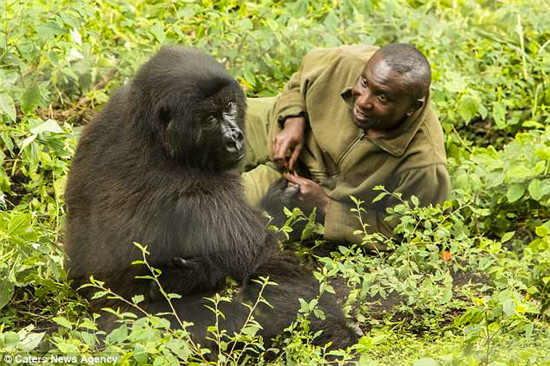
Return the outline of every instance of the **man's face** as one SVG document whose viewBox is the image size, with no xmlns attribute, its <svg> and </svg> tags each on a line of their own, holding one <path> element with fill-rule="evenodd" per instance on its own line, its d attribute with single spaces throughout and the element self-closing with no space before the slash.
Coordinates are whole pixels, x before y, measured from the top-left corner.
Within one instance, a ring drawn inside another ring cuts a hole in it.
<svg viewBox="0 0 550 366">
<path fill-rule="evenodd" d="M 354 102 L 352 109 L 353 122 L 360 128 L 366 131 L 371 130 L 379 132 L 388 132 L 399 126 L 403 119 L 413 114 L 423 104 L 413 98 L 414 90 L 406 76 L 394 71 L 387 65 L 379 54 L 375 54 L 368 62 L 363 72 L 357 80 L 352 90 L 352 94 Z"/>
</svg>

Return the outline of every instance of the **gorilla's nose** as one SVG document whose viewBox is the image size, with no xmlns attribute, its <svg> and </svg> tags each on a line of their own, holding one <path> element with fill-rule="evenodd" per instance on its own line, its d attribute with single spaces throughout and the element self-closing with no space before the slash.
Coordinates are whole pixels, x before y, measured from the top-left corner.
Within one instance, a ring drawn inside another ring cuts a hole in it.
<svg viewBox="0 0 550 366">
<path fill-rule="evenodd" d="M 225 150 L 231 154 L 240 155 L 244 153 L 244 136 L 243 132 L 239 129 L 231 129 L 225 141 Z"/>
</svg>

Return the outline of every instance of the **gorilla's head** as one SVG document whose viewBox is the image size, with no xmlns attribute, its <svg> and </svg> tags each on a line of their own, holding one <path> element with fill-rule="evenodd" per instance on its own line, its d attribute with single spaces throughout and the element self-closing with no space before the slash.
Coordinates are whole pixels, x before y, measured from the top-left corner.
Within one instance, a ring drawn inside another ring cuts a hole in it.
<svg viewBox="0 0 550 366">
<path fill-rule="evenodd" d="M 234 168 L 244 155 L 244 117 L 246 106 L 244 94 L 239 85 L 214 58 L 200 53 L 195 50 L 177 47 L 163 47 L 150 61 L 143 65 L 131 84 L 131 99 L 134 121 L 139 132 L 156 150 L 161 149 L 167 157 L 187 166 L 194 166 L 202 169 L 223 170 Z"/>
</svg>

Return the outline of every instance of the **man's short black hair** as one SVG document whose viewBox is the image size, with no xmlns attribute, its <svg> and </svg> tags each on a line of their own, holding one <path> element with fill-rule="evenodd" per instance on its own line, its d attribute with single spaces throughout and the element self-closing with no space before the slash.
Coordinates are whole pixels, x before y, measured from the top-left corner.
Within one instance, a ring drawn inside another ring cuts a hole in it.
<svg viewBox="0 0 550 366">
<path fill-rule="evenodd" d="M 378 50 L 377 52 L 385 63 L 394 71 L 406 76 L 413 87 L 415 87 L 418 99 L 428 96 L 431 79 L 431 70 L 429 62 L 422 52 L 418 50 L 415 46 L 409 44 L 393 43 L 385 46 Z"/>
</svg>

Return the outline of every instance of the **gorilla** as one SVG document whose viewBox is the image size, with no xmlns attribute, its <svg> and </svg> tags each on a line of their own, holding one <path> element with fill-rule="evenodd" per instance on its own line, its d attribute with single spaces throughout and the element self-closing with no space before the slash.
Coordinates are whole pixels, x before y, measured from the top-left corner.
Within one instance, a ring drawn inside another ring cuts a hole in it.
<svg viewBox="0 0 550 366">
<path fill-rule="evenodd" d="M 142 66 L 132 81 L 117 92 L 84 130 L 72 163 L 67 185 L 66 267 L 73 286 L 77 288 L 86 283 L 92 275 L 115 292 L 127 298 L 137 294 L 144 295 L 143 308 L 151 313 L 170 311 L 168 304 L 151 281 L 135 278 L 150 274 L 144 265 L 131 265 L 132 261 L 141 259 L 141 251 L 132 244 L 138 242 L 148 247 L 150 264 L 161 271 L 160 283 L 167 292 L 182 295 L 174 303 L 179 318 L 195 323 L 190 330 L 195 340 L 211 348 L 216 347 L 207 340 L 207 326 L 215 324 L 215 315 L 206 308 L 204 298 L 224 289 L 228 276 L 241 285 L 235 301 L 222 303 L 220 310 L 226 315 L 219 325 L 231 334 L 240 330 L 250 311 L 244 304 L 255 303 L 261 287 L 255 280 L 264 275 L 279 285 L 265 287 L 263 295 L 271 305 L 260 304 L 253 316 L 263 326 L 259 333 L 267 343 L 286 328 L 296 318 L 300 297 L 308 301 L 319 295 L 317 281 L 292 253 L 281 250 L 278 241 L 267 229 L 262 215 L 247 204 L 236 168 L 244 153 L 244 135 L 245 97 L 239 85 L 212 57 L 187 48 L 164 47 Z M 322 294 L 318 305 L 325 314 L 324 320 L 311 316 L 310 330 L 323 332 L 314 342 L 323 346 L 330 341 L 334 349 L 352 345 L 357 338 L 331 294 Z M 106 306 L 132 312 L 129 307 L 108 299 L 93 299 L 91 289 L 85 288 L 81 293 L 89 299 L 93 310 L 97 311 Z M 114 319 L 102 316 L 99 324 L 106 330 L 114 328 Z M 176 319 L 166 316 L 177 326 Z"/>
<path fill-rule="evenodd" d="M 280 178 L 274 182 L 266 193 L 262 198 L 260 202 L 260 208 L 267 213 L 270 218 L 269 223 L 277 227 L 281 227 L 286 224 L 288 218 L 285 213 L 285 208 L 291 211 L 297 208 L 304 214 L 304 216 L 311 219 L 311 215 L 314 209 L 303 204 L 296 199 L 296 195 L 299 191 L 299 186 L 289 183 L 285 178 Z M 287 244 L 294 242 L 302 241 L 302 233 L 309 221 L 304 219 L 292 223 L 292 231 L 288 233 L 288 240 Z M 324 224 L 325 218 L 321 212 L 315 210 L 314 222 L 318 224 Z M 336 245 L 336 243 L 327 243 L 324 247 L 331 247 Z M 309 175 L 301 173 L 306 178 Z"/>
</svg>

